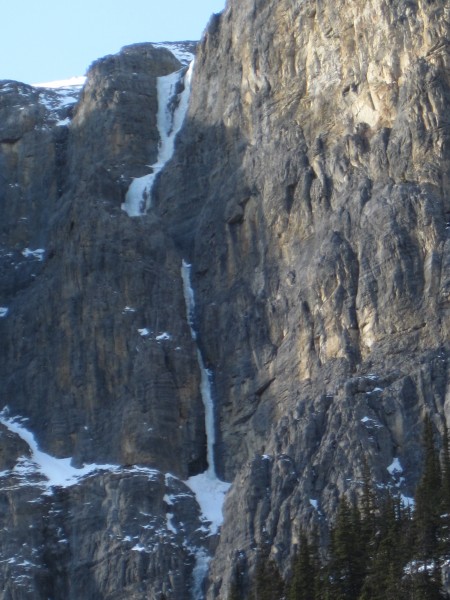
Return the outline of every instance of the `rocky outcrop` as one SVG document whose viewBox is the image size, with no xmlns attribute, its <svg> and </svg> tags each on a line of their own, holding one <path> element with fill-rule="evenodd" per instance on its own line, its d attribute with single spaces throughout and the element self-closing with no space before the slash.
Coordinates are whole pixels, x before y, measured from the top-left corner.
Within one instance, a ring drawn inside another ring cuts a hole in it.
<svg viewBox="0 0 450 600">
<path fill-rule="evenodd" d="M 191 105 L 172 158 L 156 179 L 150 211 L 133 219 L 120 209 L 131 179 L 145 175 L 157 157 L 156 78 L 182 67 L 166 48 L 140 44 L 93 64 L 77 105 L 52 112 L 41 103 L 44 92 L 9 81 L 4 85 L 0 191 L 7 221 L 2 226 L 2 259 L 0 378 L 8 415 L 24 417 L 43 451 L 56 458 L 72 457 L 73 467 L 96 463 L 100 467 L 68 486 L 50 487 L 34 469 L 25 474 L 19 467 L 34 458 L 30 448 L 8 428 L 1 430 L 2 502 L 8 535 L 0 539 L 5 560 L 0 571 L 6 598 L 203 598 L 201 584 L 209 556 L 213 554 L 205 596 L 226 600 L 235 566 L 251 574 L 259 547 L 263 546 L 286 575 L 302 529 L 327 527 L 341 494 L 358 495 L 366 463 L 377 488 L 390 487 L 409 498 L 420 476 L 422 418 L 428 413 L 439 435 L 448 416 L 448 354 L 450 269 L 448 232 L 450 147 L 447 109 L 450 100 L 449 9 L 443 1 L 349 2 L 230 0 L 224 12 L 213 17 L 199 46 L 192 83 Z M 220 538 L 208 535 L 198 504 L 183 481 L 207 468 L 206 434 L 201 396 L 203 362 L 212 375 L 216 430 L 215 461 L 220 477 L 231 482 Z M 195 299 L 194 337 L 190 331 L 180 270 L 182 258 L 190 262 Z M 31 528 L 35 537 L 24 553 Z"/>
<path fill-rule="evenodd" d="M 2 598 L 24 599 L 69 598 L 75 600 L 81 598 L 159 599 L 163 597 L 184 598 L 195 585 L 192 573 L 197 561 L 198 548 L 207 546 L 198 508 L 194 495 L 182 482 L 173 477 L 168 477 L 156 470 L 129 468 L 109 473 L 104 471 L 80 480 L 75 486 L 46 489 L 45 482 L 34 480 L 29 470 L 23 477 L 11 472 L 8 487 L 1 490 L 2 507 L 0 525 L 2 533 L 0 537 Z"/>
<path fill-rule="evenodd" d="M 159 138 L 156 121 L 157 113 L 157 100 L 156 79 L 181 68 L 181 64 L 167 48 L 159 48 L 149 44 L 137 44 L 123 49 L 119 54 L 106 57 L 95 62 L 91 66 L 72 125 L 69 149 L 73 182 L 81 180 L 102 186 L 109 182 L 110 189 L 105 193 L 111 200 L 114 187 L 124 195 L 132 178 L 141 176 L 148 171 L 148 166 L 156 161 Z"/>
<path fill-rule="evenodd" d="M 449 100 L 448 8 L 443 2 L 343 3 L 286 2 L 230 2 L 222 15 L 212 20 L 198 52 L 189 114 L 172 168 L 162 175 L 157 193 L 158 209 L 169 230 L 194 263 L 193 279 L 199 301 L 197 315 L 204 357 L 214 372 L 218 407 L 218 455 L 224 477 L 235 481 L 226 506 L 226 518 L 211 574 L 210 598 L 224 598 L 237 552 L 251 564 L 256 546 L 269 546 L 281 569 L 287 569 L 301 526 L 320 524 L 333 512 L 341 492 L 358 489 L 365 459 L 378 486 L 397 485 L 386 468 L 398 457 L 403 468 L 402 494 L 412 495 L 421 467 L 420 431 L 423 414 L 430 413 L 440 432 L 448 411 L 448 176 L 450 153 L 447 111 Z M 171 200 L 174 187 L 184 192 L 176 207 Z"/>
<path fill-rule="evenodd" d="M 0 579 L 3 598 L 160 598 L 163 593 L 178 599 L 200 585 L 193 575 L 200 556 L 206 556 L 213 539 L 193 493 L 181 480 L 206 469 L 205 425 L 196 350 L 188 323 L 181 274 L 181 257 L 154 214 L 136 221 L 120 210 L 128 183 L 155 159 L 159 139 L 156 127 L 156 78 L 183 67 L 168 49 L 147 44 L 126 48 L 117 56 L 107 57 L 91 66 L 84 89 L 48 90 L 6 81 L 0 94 L 4 114 L 1 147 L 2 264 L 0 336 L 2 407 L 8 405 L 9 415 L 26 419 L 27 429 L 47 456 L 70 460 L 74 467 L 97 464 L 99 470 L 67 487 L 50 481 L 33 467 L 35 460 L 26 441 L 2 428 L 0 493 L 3 506 Z"/>
<path fill-rule="evenodd" d="M 186 320 L 180 270 L 182 261 L 152 215 L 140 223 L 133 222 L 119 209 L 122 198 L 121 181 L 114 173 L 125 163 L 138 172 L 150 147 L 155 154 L 158 140 L 155 131 L 156 77 L 181 66 L 166 48 L 155 49 L 149 44 L 125 49 L 119 56 L 107 57 L 92 66 L 71 123 L 66 146 L 65 189 L 50 207 L 52 214 L 42 232 L 39 221 L 33 223 L 46 242 L 40 253 L 21 258 L 28 264 L 28 285 L 9 306 L 8 316 L 1 323 L 7 343 L 4 350 L 4 405 L 12 398 L 15 413 L 31 419 L 31 427 L 45 448 L 56 456 L 73 456 L 77 464 L 88 462 L 116 462 L 122 464 L 151 464 L 184 476 L 200 471 L 204 461 L 204 438 L 197 362 Z M 135 107 L 139 123 L 125 110 L 128 103 Z M 131 143 L 130 127 L 143 148 Z M 121 153 L 132 153 L 134 148 L 135 163 Z M 16 262 L 7 266 L 15 272 L 19 266 Z M 37 245 L 31 235 L 25 243 Z M 35 112 L 43 109 L 38 102 Z M 180 456 L 187 458 L 182 466 Z"/>
</svg>

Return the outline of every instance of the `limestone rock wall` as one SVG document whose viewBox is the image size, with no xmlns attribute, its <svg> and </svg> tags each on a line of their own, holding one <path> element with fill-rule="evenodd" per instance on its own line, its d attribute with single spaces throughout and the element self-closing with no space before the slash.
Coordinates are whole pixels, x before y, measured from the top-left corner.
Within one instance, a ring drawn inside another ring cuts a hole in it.
<svg viewBox="0 0 450 600">
<path fill-rule="evenodd" d="M 448 235 L 450 154 L 448 109 L 450 99 L 449 10 L 446 1 L 229 0 L 224 12 L 211 18 L 196 58 L 189 111 L 173 157 L 158 177 L 149 214 L 134 220 L 119 209 L 131 178 L 145 174 L 157 155 L 156 78 L 182 66 L 166 49 L 140 44 L 93 64 L 79 100 L 64 109 L 50 93 L 7 81 L 0 90 L 0 154 L 1 250 L 0 315 L 0 371 L 2 406 L 24 419 L 43 450 L 55 457 L 73 457 L 73 463 L 116 463 L 120 471 L 107 469 L 46 497 L 39 474 L 21 470 L 30 449 L 7 429 L 0 429 L 1 502 L 4 535 L 0 537 L 4 599 L 41 598 L 200 598 L 198 573 L 207 553 L 213 554 L 205 596 L 225 600 L 236 563 L 252 571 L 257 546 L 265 546 L 285 574 L 302 528 L 326 527 L 342 493 L 358 494 L 365 460 L 377 486 L 390 486 L 411 497 L 420 474 L 422 418 L 430 413 L 438 435 L 449 413 L 448 362 L 450 268 Z M 182 258 L 190 262 L 196 302 L 195 326 L 204 362 L 212 373 L 216 415 L 216 461 L 220 477 L 234 483 L 227 498 L 220 538 L 208 536 L 196 501 L 181 480 L 206 469 L 206 441 L 196 349 L 188 326 L 180 271 Z M 396 458 L 403 468 L 401 476 L 387 469 Z"/>
<path fill-rule="evenodd" d="M 237 555 L 252 563 L 256 546 L 268 544 L 281 569 L 286 569 L 297 540 L 300 523 L 312 525 L 332 514 L 340 494 L 351 489 L 357 494 L 364 460 L 369 462 L 374 480 L 380 485 L 397 485 L 386 468 L 398 457 L 404 470 L 403 494 L 412 495 L 421 467 L 420 432 L 424 412 L 430 412 L 440 432 L 448 410 L 448 310 L 449 134 L 447 113 L 450 99 L 449 10 L 445 2 L 267 2 L 230 0 L 224 13 L 212 20 L 201 44 L 196 63 L 189 116 L 170 170 L 159 180 L 158 209 L 178 244 L 190 253 L 194 267 L 201 340 L 206 360 L 214 372 L 218 409 L 218 455 L 223 475 L 235 482 L 228 499 L 225 524 L 211 574 L 210 598 L 226 598 L 226 583 Z M 171 204 L 174 182 L 183 192 L 181 202 Z"/>
<path fill-rule="evenodd" d="M 156 127 L 156 78 L 181 68 L 180 62 L 166 49 L 145 44 L 126 48 L 120 54 L 100 60 L 91 67 L 83 90 L 53 91 L 5 81 L 0 90 L 1 129 L 0 134 L 1 271 L 0 288 L 0 410 L 7 406 L 9 416 L 24 419 L 40 450 L 55 458 L 70 458 L 75 468 L 87 464 L 116 465 L 112 472 L 99 472 L 72 486 L 46 488 L 45 479 L 35 470 L 29 445 L 2 425 L 0 433 L 0 500 L 2 507 L 0 546 L 0 598 L 11 600 L 30 598 L 139 598 L 182 597 L 194 588 L 193 572 L 199 547 L 206 553 L 211 541 L 194 495 L 180 480 L 206 469 L 206 441 L 197 357 L 186 315 L 181 274 L 181 256 L 154 214 L 134 221 L 120 209 L 131 177 L 142 175 L 156 158 L 159 136 Z"/>
<path fill-rule="evenodd" d="M 76 461 L 154 464 L 182 475 L 201 470 L 204 460 L 204 438 L 197 362 L 185 316 L 181 277 L 181 259 L 153 216 L 134 223 L 120 208 L 124 183 L 132 173 L 141 174 L 142 162 L 152 160 L 159 139 L 156 129 L 156 77 L 182 66 L 166 48 L 155 49 L 149 44 L 125 49 L 121 55 L 105 58 L 92 66 L 68 132 L 65 126 L 66 187 L 48 198 L 40 179 L 35 183 L 32 169 L 21 175 L 34 180 L 27 193 L 46 207 L 47 221 L 44 228 L 39 210 L 29 239 L 40 238 L 45 244 L 41 255 L 21 259 L 38 270 L 30 275 L 23 292 L 17 293 L 9 307 L 8 316 L 0 322 L 6 342 L 2 347 L 3 405 L 11 405 L 15 414 L 32 419 L 32 426 L 45 448 L 56 456 L 74 456 Z M 49 155 L 50 167 L 40 166 L 56 188 L 54 148 L 48 142 L 58 134 L 44 121 L 38 125 L 47 133 L 41 144 Z M 19 141 L 30 155 L 37 170 L 42 150 L 18 131 Z M 19 208 L 5 195 L 5 214 L 14 206 L 13 218 L 20 223 Z M 4 171 L 5 181 L 14 181 L 13 165 Z M 35 113 L 44 110 L 31 90 Z M 22 207 L 25 223 L 34 216 Z M 17 272 L 18 266 L 9 258 L 9 269 Z M 10 254 L 17 248 L 10 238 Z M 168 339 L 156 339 L 166 332 Z"/>
</svg>

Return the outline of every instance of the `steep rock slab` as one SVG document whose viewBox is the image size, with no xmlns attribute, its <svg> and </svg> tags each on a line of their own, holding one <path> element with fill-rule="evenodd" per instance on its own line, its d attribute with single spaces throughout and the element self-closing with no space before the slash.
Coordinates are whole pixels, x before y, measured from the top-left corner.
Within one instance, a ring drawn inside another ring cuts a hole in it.
<svg viewBox="0 0 450 600">
<path fill-rule="evenodd" d="M 54 106 L 41 107 L 42 93 L 48 99 L 57 93 L 25 87 L 30 123 L 14 109 L 4 141 L 8 149 L 17 129 L 13 158 L 5 150 L 2 174 L 5 190 L 19 173 L 31 205 L 20 204 L 19 197 L 1 196 L 5 212 L 5 268 L 16 271 L 15 255 L 27 266 L 26 278 L 2 280 L 0 367 L 2 406 L 8 405 L 10 417 L 24 417 L 42 454 L 72 462 L 72 471 L 92 463 L 111 466 L 67 487 L 53 486 L 49 495 L 48 482 L 36 466 L 23 440 L 1 427 L 1 457 L 0 498 L 3 507 L 0 575 L 3 598 L 142 598 L 182 598 L 202 583 L 192 573 L 214 543 L 192 491 L 181 481 L 206 469 L 206 438 L 196 351 L 187 322 L 181 270 L 181 256 L 154 214 L 134 222 L 120 208 L 130 179 L 141 174 L 157 153 L 158 136 L 155 125 L 156 78 L 182 66 L 167 49 L 139 44 L 92 66 L 78 105 L 68 113 L 54 113 Z M 32 225 L 22 234 L 17 222 L 22 215 Z M 24 171 L 20 157 L 31 155 L 30 168 Z M 12 83 L 15 103 L 23 85 Z M 59 148 L 53 147 L 60 130 L 65 132 Z"/>
<path fill-rule="evenodd" d="M 86 82 L 74 118 L 69 146 L 70 166 L 73 187 L 79 179 L 98 183 L 110 180 L 116 186 L 121 186 L 123 193 L 127 188 L 132 178 L 146 174 L 149 165 L 155 162 L 159 140 L 156 120 L 158 107 L 157 102 L 156 79 L 180 69 L 182 65 L 167 48 L 154 46 L 148 43 L 126 46 L 120 53 L 102 58 L 94 62 L 89 69 Z"/>
<path fill-rule="evenodd" d="M 146 44 L 125 48 L 121 54 L 100 60 L 91 68 L 69 131 L 65 169 L 66 188 L 46 226 L 48 245 L 37 254 L 24 257 L 35 267 L 33 285 L 17 293 L 0 325 L 6 342 L 2 347 L 3 401 L 12 411 L 29 418 L 42 446 L 57 456 L 73 456 L 76 462 L 114 462 L 120 464 L 152 464 L 186 477 L 201 471 L 205 462 L 204 429 L 195 354 L 185 316 L 179 256 L 153 217 L 135 224 L 119 209 L 123 199 L 122 180 L 115 175 L 121 169 L 124 181 L 155 153 L 158 141 L 155 122 L 156 77 L 181 66 L 169 50 Z"/>
<path fill-rule="evenodd" d="M 192 262 L 199 334 L 205 361 L 214 374 L 218 416 L 218 456 L 224 478 L 237 477 L 229 498 L 228 513 L 212 572 L 210 598 L 226 598 L 231 558 L 242 551 L 252 565 L 256 545 L 269 545 L 281 569 L 287 569 L 301 524 L 318 523 L 333 511 L 341 492 L 358 489 L 364 459 L 369 461 L 373 477 L 381 485 L 396 485 L 387 469 L 397 457 L 404 467 L 403 494 L 411 494 L 420 472 L 420 431 L 424 412 L 432 414 L 437 430 L 443 431 L 448 383 L 448 213 L 450 149 L 447 110 L 450 101 L 449 10 L 445 2 L 336 2 L 245 1 L 228 3 L 225 12 L 211 21 L 197 56 L 189 115 L 170 169 L 161 177 L 156 204 L 171 234 Z"/>
<path fill-rule="evenodd" d="M 40 269 L 39 254 L 32 254 L 37 250 L 42 250 L 48 245 L 49 223 L 64 189 L 66 175 L 66 152 L 68 128 L 81 88 L 77 86 L 56 90 L 37 88 L 14 81 L 0 81 L 0 206 L 2 217 L 0 225 L 0 292 L 1 304 L 5 306 L 18 289 L 26 287 L 32 283 Z"/>
</svg>

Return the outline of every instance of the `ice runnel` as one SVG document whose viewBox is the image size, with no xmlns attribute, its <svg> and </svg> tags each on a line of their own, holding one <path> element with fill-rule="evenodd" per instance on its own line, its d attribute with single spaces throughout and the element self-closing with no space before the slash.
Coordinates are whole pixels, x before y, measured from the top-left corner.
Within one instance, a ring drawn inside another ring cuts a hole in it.
<svg viewBox="0 0 450 600">
<path fill-rule="evenodd" d="M 157 78 L 157 94 L 158 102 L 157 125 L 160 138 L 157 161 L 151 166 L 152 173 L 132 180 L 121 208 L 131 217 L 138 217 L 146 213 L 151 204 L 151 193 L 156 177 L 173 155 L 175 139 L 182 126 L 188 108 L 190 92 L 190 86 L 194 62 L 192 60 L 187 72 L 182 70 Z M 180 83 L 184 78 L 184 89 L 180 94 L 176 94 Z"/>
<path fill-rule="evenodd" d="M 222 508 L 226 493 L 231 484 L 221 481 L 217 476 L 214 452 L 215 438 L 215 414 L 211 383 L 212 374 L 205 366 L 200 350 L 197 345 L 197 358 L 201 375 L 201 382 L 200 389 L 205 411 L 205 429 L 207 440 L 207 460 L 208 466 L 205 472 L 187 479 L 186 483 L 194 492 L 203 514 L 211 524 L 210 533 L 216 533 L 223 520 L 222 513 Z M 194 320 L 195 300 L 190 277 L 191 265 L 183 260 L 181 270 L 188 322 L 190 327 L 192 339 L 197 341 L 197 334 L 194 327 Z"/>
<path fill-rule="evenodd" d="M 208 466 L 207 473 L 210 478 L 217 479 L 214 454 L 215 436 L 215 425 L 214 410 L 211 386 L 211 372 L 205 366 L 200 350 L 197 345 L 196 353 L 201 375 L 201 394 L 205 411 L 205 428 L 207 439 L 207 460 Z M 197 336 L 193 322 L 195 307 L 195 302 L 193 290 L 191 286 L 190 275 L 191 265 L 182 260 L 182 275 L 188 322 L 190 327 L 192 339 L 196 342 Z"/>
<path fill-rule="evenodd" d="M 203 515 L 210 523 L 209 529 L 211 534 L 216 534 L 223 520 L 222 509 L 226 494 L 230 488 L 230 484 L 222 481 L 218 478 L 216 472 L 214 451 L 215 439 L 215 418 L 211 384 L 212 373 L 206 368 L 198 345 L 196 349 L 198 363 L 201 375 L 201 382 L 200 389 L 205 411 L 205 428 L 207 440 L 207 470 L 203 473 L 191 477 L 185 482 L 194 493 Z M 196 563 L 193 573 L 193 581 L 192 596 L 193 600 L 204 600 L 203 585 L 208 572 L 210 557 L 203 548 L 197 548 L 195 552 L 196 558 Z M 195 299 L 190 276 L 191 265 L 183 260 L 181 271 L 187 318 L 193 340 L 197 342 L 197 334 L 194 327 Z"/>
</svg>

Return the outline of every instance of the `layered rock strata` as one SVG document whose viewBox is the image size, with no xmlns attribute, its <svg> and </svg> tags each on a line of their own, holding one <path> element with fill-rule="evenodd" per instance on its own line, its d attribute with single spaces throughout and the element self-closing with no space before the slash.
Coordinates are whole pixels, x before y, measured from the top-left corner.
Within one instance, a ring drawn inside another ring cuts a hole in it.
<svg viewBox="0 0 450 600">
<path fill-rule="evenodd" d="M 438 440 L 449 412 L 448 363 L 450 267 L 448 234 L 450 156 L 448 110 L 450 98 L 449 9 L 444 0 L 353 1 L 230 0 L 223 14 L 213 17 L 199 46 L 192 82 L 190 107 L 172 159 L 157 178 L 148 214 L 132 219 L 120 209 L 132 177 L 144 176 L 157 157 L 156 78 L 182 66 L 166 49 L 141 44 L 95 63 L 77 105 L 51 113 L 41 102 L 38 90 L 8 81 L 0 100 L 5 124 L 1 139 L 2 263 L 0 376 L 7 415 L 23 417 L 44 452 L 59 458 L 73 457 L 73 465 L 114 463 L 46 496 L 40 473 L 16 470 L 31 453 L 23 439 L 5 426 L 2 432 L 3 567 L 4 598 L 193 598 L 226 599 L 235 567 L 251 575 L 258 548 L 264 547 L 286 576 L 302 527 L 326 530 L 341 494 L 358 495 L 365 463 L 377 488 L 389 487 L 411 498 L 421 472 L 422 417 L 431 415 Z M 194 496 L 182 481 L 208 467 L 197 344 L 205 367 L 211 371 L 216 423 L 215 463 L 219 476 L 231 482 L 220 539 L 209 536 Z M 191 338 L 180 271 L 182 258 L 191 263 L 191 283 L 194 289 L 196 341 Z M 214 554 L 205 593 L 201 586 L 208 555 Z"/>
</svg>

